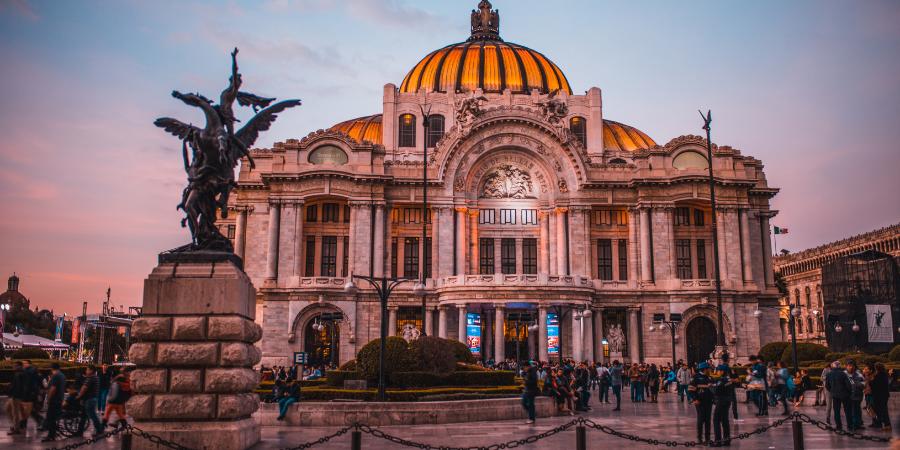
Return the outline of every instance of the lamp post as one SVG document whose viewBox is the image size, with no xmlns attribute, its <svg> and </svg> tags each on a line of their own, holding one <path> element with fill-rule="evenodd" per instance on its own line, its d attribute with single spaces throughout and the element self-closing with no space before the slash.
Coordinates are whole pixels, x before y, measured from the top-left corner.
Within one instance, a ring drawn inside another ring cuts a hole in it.
<svg viewBox="0 0 900 450">
<path fill-rule="evenodd" d="M 376 291 L 379 297 L 381 309 L 380 344 L 379 361 L 378 394 L 379 401 L 385 401 L 385 375 L 384 368 L 386 348 L 386 341 L 388 333 L 387 308 L 388 300 L 394 288 L 403 283 L 416 280 L 412 278 L 399 278 L 373 277 L 356 275 L 352 275 L 344 286 L 344 290 L 347 294 L 354 295 L 359 291 L 353 280 L 358 279 L 368 282 Z"/>
<path fill-rule="evenodd" d="M 861 329 L 856 320 L 853 319 L 851 329 L 854 332 L 853 339 L 854 346 L 853 347 L 854 351 L 858 351 L 859 346 L 858 343 L 858 334 Z M 840 320 L 837 320 L 834 327 L 834 331 L 837 333 L 842 333 L 844 328 Z M 849 326 L 850 321 L 845 323 Z M 898 327 L 898 332 L 900 332 L 900 327 Z"/>
<path fill-rule="evenodd" d="M 420 245 L 421 249 L 421 268 L 418 282 L 414 288 L 414 294 L 421 296 L 422 322 L 421 336 L 426 336 L 426 304 L 427 292 L 425 283 L 426 279 L 426 275 L 425 271 L 427 262 L 426 256 L 427 246 L 427 224 L 428 220 L 427 207 L 427 167 L 428 161 L 427 157 L 428 141 L 429 137 L 428 132 L 430 124 L 430 115 L 431 107 L 426 100 L 425 104 L 419 106 L 423 120 L 424 139 L 423 140 L 423 168 L 422 177 L 423 183 L 422 206 L 422 235 Z"/>
<path fill-rule="evenodd" d="M 795 374 L 799 372 L 798 365 L 797 351 L 796 338 L 796 327 L 795 322 L 796 318 L 800 316 L 800 309 L 799 305 L 791 305 L 789 322 L 789 326 L 791 338 L 792 357 L 793 365 L 793 369 Z"/>
<path fill-rule="evenodd" d="M 0 306 L 0 358 L 5 358 L 5 346 L 3 338 L 3 334 L 6 322 L 6 314 L 10 309 L 10 305 L 5 303 Z"/>
<path fill-rule="evenodd" d="M 710 192 L 712 242 L 714 253 L 714 268 L 716 295 L 717 317 L 717 346 L 719 355 L 725 354 L 727 350 L 723 326 L 723 320 L 721 284 L 721 276 L 719 260 L 717 223 L 717 212 L 715 196 L 715 185 L 713 169 L 713 157 L 711 139 L 711 110 L 705 116 L 701 111 L 700 113 L 704 121 L 703 129 L 707 132 L 707 157 L 709 170 L 708 173 L 708 180 Z"/>
<path fill-rule="evenodd" d="M 668 320 L 663 319 L 654 321 L 654 325 L 649 326 L 649 331 L 654 332 L 657 328 L 661 331 L 668 329 L 671 335 L 672 363 L 673 370 L 677 367 L 676 356 L 676 331 L 681 322 L 680 317 L 670 313 L 670 319 Z"/>
</svg>

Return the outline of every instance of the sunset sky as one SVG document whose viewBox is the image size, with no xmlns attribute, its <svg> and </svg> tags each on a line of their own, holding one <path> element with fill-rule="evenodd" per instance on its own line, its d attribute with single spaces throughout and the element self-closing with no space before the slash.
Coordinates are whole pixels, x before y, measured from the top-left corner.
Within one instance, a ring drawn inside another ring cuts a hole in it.
<svg viewBox="0 0 900 450">
<path fill-rule="evenodd" d="M 258 145 L 299 137 L 346 119 L 380 112 L 384 83 L 400 83 L 408 70 L 431 50 L 468 38 L 469 12 L 478 0 L 440 0 L 100 1 L 0 0 L 0 234 L 0 277 L 17 273 L 31 304 L 73 314 L 85 300 L 95 312 L 108 285 L 112 288 L 113 305 L 141 305 L 142 281 L 155 264 L 158 253 L 189 241 L 176 210 L 184 180 L 179 142 L 151 124 L 156 117 L 171 116 L 199 124 L 203 118 L 170 97 L 172 89 L 218 95 L 228 79 L 230 48 L 237 46 L 246 90 L 269 96 L 304 99 L 303 106 L 282 115 Z M 781 212 L 772 222 L 791 231 L 778 239 L 778 247 L 796 251 L 900 221 L 900 1 L 580 1 L 496 0 L 504 39 L 537 49 L 559 64 L 577 93 L 598 85 L 603 91 L 605 117 L 639 127 L 661 144 L 683 134 L 701 134 L 698 108 L 714 110 L 713 140 L 763 160 L 770 185 L 781 189 L 772 206 Z"/>
</svg>

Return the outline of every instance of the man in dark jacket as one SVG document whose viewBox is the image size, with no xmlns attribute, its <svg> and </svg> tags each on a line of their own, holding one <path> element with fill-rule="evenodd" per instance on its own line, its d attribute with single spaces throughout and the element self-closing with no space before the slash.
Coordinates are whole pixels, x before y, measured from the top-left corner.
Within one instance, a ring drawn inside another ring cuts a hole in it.
<svg viewBox="0 0 900 450">
<path fill-rule="evenodd" d="M 590 385 L 590 374 L 585 363 L 580 363 L 576 366 L 575 373 L 575 388 L 577 397 L 576 410 L 583 412 L 589 410 L 588 403 L 590 397 L 590 393 L 589 389 Z"/>
<path fill-rule="evenodd" d="M 852 427 L 852 417 L 850 395 L 851 397 L 852 385 L 850 379 L 845 371 L 839 367 L 831 369 L 825 381 L 826 390 L 831 394 L 834 414 L 835 426 L 838 430 L 842 429 L 841 408 L 843 407 L 845 417 L 848 423 L 848 427 Z"/>
<path fill-rule="evenodd" d="M 13 365 L 14 373 L 10 384 L 8 393 L 9 399 L 7 403 L 7 411 L 10 422 L 10 430 L 6 433 L 9 435 L 21 434 L 20 426 L 22 419 L 22 405 L 27 383 L 22 363 L 16 360 Z M 23 417 L 27 418 L 27 415 Z"/>
<path fill-rule="evenodd" d="M 729 413 L 735 394 L 735 388 L 740 382 L 727 364 L 727 353 L 723 357 L 723 363 L 718 366 L 712 378 L 712 389 L 714 396 L 713 427 L 714 429 L 715 441 L 711 446 L 730 446 L 731 435 L 730 430 Z"/>
<path fill-rule="evenodd" d="M 49 433 L 46 437 L 42 439 L 42 442 L 48 442 L 56 439 L 58 430 L 58 420 L 61 414 L 66 385 L 66 377 L 60 370 L 59 364 L 54 362 L 51 366 L 51 376 L 48 383 L 47 404 L 46 427 Z"/>
<path fill-rule="evenodd" d="M 703 362 L 697 366 L 698 371 L 693 377 L 688 389 L 692 392 L 697 413 L 697 441 L 701 443 L 710 443 L 711 414 L 713 401 L 713 396 L 711 388 L 712 381 L 709 375 L 709 363 Z"/>
<path fill-rule="evenodd" d="M 522 397 L 522 403 L 528 415 L 528 419 L 525 424 L 531 424 L 535 423 L 536 414 L 535 407 L 535 397 L 539 394 L 537 369 L 534 361 L 531 361 L 525 371 L 524 378 L 524 391 Z"/>
</svg>

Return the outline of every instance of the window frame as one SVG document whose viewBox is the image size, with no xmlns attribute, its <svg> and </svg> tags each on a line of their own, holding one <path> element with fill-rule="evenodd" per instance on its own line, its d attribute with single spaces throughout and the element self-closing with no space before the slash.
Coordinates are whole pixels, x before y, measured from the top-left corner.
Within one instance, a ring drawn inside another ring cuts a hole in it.
<svg viewBox="0 0 900 450">
<path fill-rule="evenodd" d="M 517 244 L 515 238 L 501 238 L 501 274 L 515 274 L 517 267 Z"/>
<path fill-rule="evenodd" d="M 428 117 L 428 126 L 426 134 L 426 148 L 435 148 L 437 144 L 443 136 L 445 132 L 445 119 L 443 115 L 437 114 L 430 114 Z M 439 127 L 439 131 L 433 131 Z"/>
<path fill-rule="evenodd" d="M 495 264 L 494 239 L 492 238 L 479 238 L 479 274 L 484 275 L 491 275 L 495 274 L 495 269 L 494 262 Z"/>
<path fill-rule="evenodd" d="M 398 147 L 403 148 L 416 148 L 416 130 L 418 123 L 417 117 L 411 113 L 403 113 L 398 116 Z M 404 122 L 406 118 L 411 118 L 411 123 L 405 124 Z"/>
</svg>

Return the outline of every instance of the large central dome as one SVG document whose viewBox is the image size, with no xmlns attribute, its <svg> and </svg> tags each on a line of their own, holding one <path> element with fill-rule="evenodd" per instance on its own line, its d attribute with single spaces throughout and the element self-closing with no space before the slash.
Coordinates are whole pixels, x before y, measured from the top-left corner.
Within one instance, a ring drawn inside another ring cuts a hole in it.
<svg viewBox="0 0 900 450">
<path fill-rule="evenodd" d="M 517 44 L 504 42 L 499 35 L 499 12 L 491 9 L 490 1 L 483 0 L 479 6 L 479 11 L 472 11 L 472 35 L 467 41 L 446 46 L 427 55 L 406 75 L 400 87 L 401 93 L 414 93 L 423 88 L 429 91 L 442 92 L 458 92 L 473 91 L 480 88 L 485 92 L 500 93 L 509 88 L 513 93 L 530 93 L 534 88 L 544 94 L 559 90 L 573 94 L 568 82 L 560 68 L 539 52 Z"/>
</svg>

